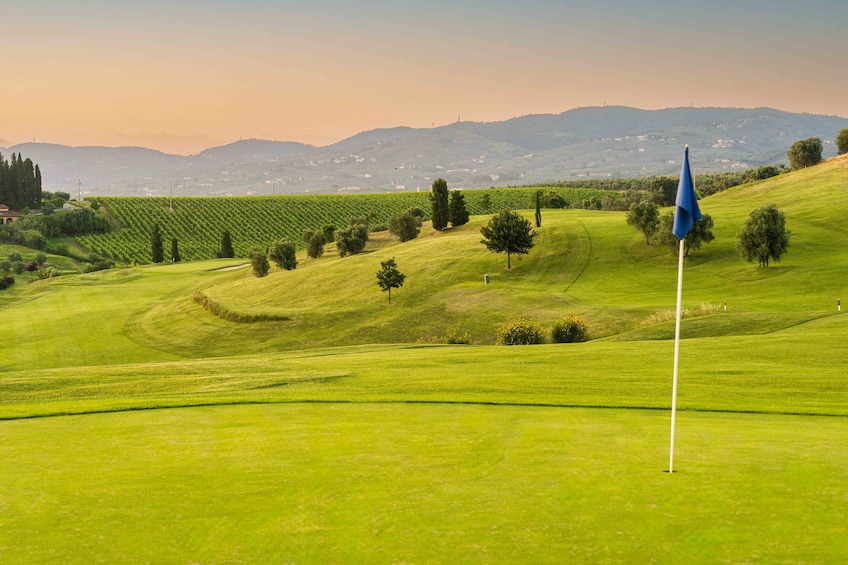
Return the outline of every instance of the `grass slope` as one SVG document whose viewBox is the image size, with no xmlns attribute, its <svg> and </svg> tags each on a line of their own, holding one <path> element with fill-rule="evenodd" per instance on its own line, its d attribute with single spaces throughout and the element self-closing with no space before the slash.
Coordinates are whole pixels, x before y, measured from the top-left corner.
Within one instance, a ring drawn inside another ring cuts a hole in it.
<svg viewBox="0 0 848 565">
<path fill-rule="evenodd" d="M 845 562 L 847 387 L 841 343 L 848 339 L 847 318 L 835 312 L 835 299 L 843 293 L 847 163 L 844 159 L 704 199 L 701 206 L 715 218 L 717 240 L 687 260 L 684 303 L 691 308 L 728 299 L 730 312 L 703 315 L 684 321 L 675 476 L 666 474 L 672 349 L 668 311 L 674 301 L 675 262 L 665 249 L 644 246 L 620 214 L 579 211 L 546 212 L 536 248 L 511 271 L 479 244 L 479 216 L 471 226 L 398 244 L 382 236 L 361 256 L 304 261 L 297 270 L 255 279 L 235 261 L 213 261 L 70 276 L 15 287 L 3 293 L 4 338 L 0 386 L 0 561 L 7 562 L 471 562 Z M 442 337 L 447 330 L 469 331 L 479 344 L 491 340 L 493 328 L 519 314 L 547 323 L 570 309 L 581 314 L 599 339 L 581 344 L 519 347 L 412 345 L 411 340 Z M 751 209 L 773 201 L 786 211 L 793 238 L 789 256 L 767 271 L 738 261 L 734 236 Z M 236 324 L 214 317 L 190 300 L 200 290 L 234 311 L 288 315 L 293 321 Z M 374 283 L 379 261 L 393 255 L 409 278 L 390 308 Z"/>
</svg>

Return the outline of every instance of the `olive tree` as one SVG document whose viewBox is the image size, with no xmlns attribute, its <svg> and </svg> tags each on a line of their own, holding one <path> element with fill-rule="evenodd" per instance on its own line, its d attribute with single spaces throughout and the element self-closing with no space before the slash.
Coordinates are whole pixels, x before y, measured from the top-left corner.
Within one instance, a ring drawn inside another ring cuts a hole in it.
<svg viewBox="0 0 848 565">
<path fill-rule="evenodd" d="M 790 148 L 787 155 L 792 169 L 797 170 L 816 165 L 822 161 L 823 144 L 819 138 L 809 138 L 795 142 Z"/>
<path fill-rule="evenodd" d="M 496 253 L 506 252 L 508 257 L 508 269 L 511 269 L 511 254 L 527 254 L 534 245 L 533 240 L 535 234 L 533 233 L 531 223 L 520 215 L 510 210 L 506 209 L 492 217 L 487 225 L 480 230 L 484 238 L 481 242 L 486 246 L 489 251 Z"/>
<path fill-rule="evenodd" d="M 639 203 L 631 205 L 626 217 L 627 224 L 633 227 L 644 235 L 646 240 L 646 245 L 651 245 L 651 239 L 658 229 L 660 224 L 659 208 L 657 204 L 647 201 L 643 201 Z"/>
<path fill-rule="evenodd" d="M 786 227 L 784 214 L 774 204 L 753 210 L 738 237 L 737 249 L 742 257 L 749 262 L 757 259 L 760 267 L 768 267 L 770 259 L 778 263 L 782 255 L 787 252 L 791 233 Z"/>
<path fill-rule="evenodd" d="M 394 258 L 381 262 L 381 268 L 377 273 L 377 283 L 383 292 L 388 291 L 388 301 L 391 305 L 391 288 L 400 288 L 403 284 L 405 280 L 405 275 L 399 272 Z"/>
<path fill-rule="evenodd" d="M 848 153 L 848 127 L 840 131 L 836 137 L 835 141 L 838 149 L 838 154 L 841 155 Z"/>
<path fill-rule="evenodd" d="M 713 241 L 714 237 L 712 230 L 714 223 L 712 217 L 708 214 L 703 214 L 701 220 L 695 222 L 690 230 L 684 239 L 684 257 L 688 257 L 690 250 L 696 250 L 700 249 L 701 245 Z M 669 246 L 672 253 L 676 255 L 679 251 L 679 239 L 673 234 L 674 212 L 669 211 L 661 216 L 658 236 L 661 243 Z"/>
</svg>

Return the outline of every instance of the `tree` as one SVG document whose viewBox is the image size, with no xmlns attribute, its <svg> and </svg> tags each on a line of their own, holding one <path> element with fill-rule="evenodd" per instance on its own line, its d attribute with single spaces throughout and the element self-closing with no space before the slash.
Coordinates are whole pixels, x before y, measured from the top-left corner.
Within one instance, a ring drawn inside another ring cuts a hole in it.
<svg viewBox="0 0 848 565">
<path fill-rule="evenodd" d="M 810 138 L 795 142 L 790 148 L 788 152 L 788 158 L 792 169 L 799 170 L 809 166 L 814 166 L 822 161 L 822 155 L 823 147 L 820 138 Z"/>
<path fill-rule="evenodd" d="M 631 205 L 626 217 L 627 224 L 633 227 L 638 231 L 645 235 L 647 245 L 651 245 L 651 239 L 659 227 L 660 220 L 659 215 L 659 207 L 655 203 L 647 201 L 643 201 L 639 203 Z"/>
<path fill-rule="evenodd" d="M 229 230 L 224 230 L 222 234 L 221 244 L 221 248 L 219 254 L 219 258 L 233 258 L 235 254 L 233 247 L 231 235 Z"/>
<path fill-rule="evenodd" d="M 338 230 L 334 233 L 337 252 L 342 257 L 363 252 L 368 239 L 368 229 L 366 224 L 358 222 L 358 219 L 352 218 L 352 223 L 349 227 L 342 230 Z"/>
<path fill-rule="evenodd" d="M 660 206 L 672 206 L 675 202 L 678 185 L 678 179 L 670 177 L 656 177 L 651 182 L 648 192 L 651 201 Z"/>
<path fill-rule="evenodd" d="M 323 256 L 326 240 L 323 231 L 317 231 L 312 236 L 307 244 L 307 256 L 314 259 Z"/>
<path fill-rule="evenodd" d="M 266 254 L 256 248 L 252 248 L 249 255 L 250 258 L 254 276 L 257 277 L 264 277 L 268 274 L 270 267 Z"/>
<path fill-rule="evenodd" d="M 430 196 L 432 214 L 431 215 L 433 228 L 440 231 L 447 227 L 449 219 L 449 214 L 448 189 L 446 181 L 441 178 L 437 178 L 432 184 Z"/>
<path fill-rule="evenodd" d="M 536 228 L 541 228 L 541 199 L 542 191 L 538 189 L 535 193 L 535 220 Z"/>
<path fill-rule="evenodd" d="M 304 243 L 308 243 L 314 234 L 315 232 L 312 230 L 307 229 L 302 231 L 302 240 Z"/>
<path fill-rule="evenodd" d="M 838 154 L 841 155 L 848 153 L 848 127 L 840 131 L 836 137 L 835 141 L 837 145 L 838 150 Z"/>
<path fill-rule="evenodd" d="M 738 237 L 737 249 L 742 257 L 749 262 L 757 259 L 760 267 L 768 267 L 770 259 L 778 262 L 783 254 L 787 252 L 791 233 L 785 226 L 785 216 L 774 204 L 753 210 Z"/>
<path fill-rule="evenodd" d="M 330 242 L 334 241 L 334 234 L 337 229 L 335 225 L 331 224 L 326 224 L 322 226 L 321 230 L 324 236 L 326 242 Z"/>
<path fill-rule="evenodd" d="M 417 207 L 411 207 L 405 212 L 414 216 L 419 219 L 419 225 L 425 218 L 425 212 L 422 208 L 415 206 Z"/>
<path fill-rule="evenodd" d="M 713 220 L 709 214 L 702 214 L 702 219 L 694 223 L 684 240 L 684 257 L 688 257 L 690 249 L 699 250 L 702 244 L 711 242 L 714 238 L 712 231 L 714 224 Z M 676 255 L 679 251 L 679 240 L 673 233 L 674 212 L 668 211 L 660 217 L 659 238 L 660 242 L 669 246 L 670 250 Z"/>
<path fill-rule="evenodd" d="M 171 241 L 171 257 L 173 263 L 181 262 L 181 259 L 179 251 L 179 246 L 178 241 L 175 236 Z"/>
<path fill-rule="evenodd" d="M 283 239 L 274 242 L 271 247 L 269 254 L 270 259 L 275 262 L 280 269 L 291 270 L 295 269 L 297 265 L 296 253 L 296 249 L 293 243 L 287 239 Z"/>
<path fill-rule="evenodd" d="M 408 212 L 397 214 L 390 217 L 389 222 L 389 232 L 398 237 L 401 242 L 409 241 L 416 238 L 420 232 L 421 220 Z"/>
<path fill-rule="evenodd" d="M 153 225 L 151 237 L 151 245 L 152 259 L 154 263 L 159 263 L 163 262 L 164 258 L 163 242 L 162 237 L 158 223 L 154 223 Z"/>
<path fill-rule="evenodd" d="M 449 220 L 452 226 L 455 227 L 465 225 L 469 220 L 469 214 L 464 200 L 464 196 L 461 191 L 454 190 L 450 194 L 449 216 Z"/>
<path fill-rule="evenodd" d="M 499 253 L 506 252 L 508 257 L 508 269 L 511 269 L 511 253 L 527 254 L 534 245 L 533 241 L 534 235 L 530 222 L 515 212 L 505 209 L 491 218 L 488 224 L 481 229 L 484 240 L 480 241 L 492 252 Z"/>
<path fill-rule="evenodd" d="M 403 284 L 405 280 L 405 275 L 399 272 L 394 257 L 381 262 L 381 268 L 377 273 L 377 283 L 383 292 L 388 291 L 388 301 L 391 305 L 391 288 L 400 288 Z"/>
<path fill-rule="evenodd" d="M 488 211 L 490 209 L 491 205 L 491 198 L 489 194 L 485 192 L 481 198 L 481 206 L 484 211 Z"/>
</svg>

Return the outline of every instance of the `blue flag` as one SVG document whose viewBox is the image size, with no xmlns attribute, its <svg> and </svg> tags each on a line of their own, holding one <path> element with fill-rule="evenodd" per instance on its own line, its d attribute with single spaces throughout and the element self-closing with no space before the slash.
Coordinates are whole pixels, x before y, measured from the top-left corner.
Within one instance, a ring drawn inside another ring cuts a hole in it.
<svg viewBox="0 0 848 565">
<path fill-rule="evenodd" d="M 673 226 L 673 233 L 678 239 L 683 240 L 691 229 L 696 221 L 701 220 L 701 213 L 699 209 L 695 192 L 689 164 L 688 149 L 688 145 L 685 149 L 685 155 L 679 182 L 678 190 L 676 198 L 676 209 Z"/>
</svg>

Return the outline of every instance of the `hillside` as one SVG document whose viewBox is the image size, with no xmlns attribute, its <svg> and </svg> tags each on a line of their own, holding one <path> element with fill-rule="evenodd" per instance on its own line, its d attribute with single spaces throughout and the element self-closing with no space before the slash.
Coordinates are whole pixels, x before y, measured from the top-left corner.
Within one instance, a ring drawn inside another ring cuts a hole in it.
<svg viewBox="0 0 848 565">
<path fill-rule="evenodd" d="M 4 152 L 22 152 L 42 165 L 45 190 L 63 190 L 77 195 L 77 182 L 81 180 L 83 196 L 167 196 L 172 185 L 176 196 L 225 195 L 255 195 L 352 192 L 405 192 L 428 189 L 433 179 L 443 177 L 453 187 L 482 188 L 587 178 L 627 177 L 677 174 L 682 143 L 688 143 L 698 164 L 697 173 L 743 169 L 786 162 L 786 152 L 794 141 L 811 137 L 824 139 L 826 158 L 837 153 L 831 142 L 841 129 L 848 127 L 848 118 L 789 113 L 767 108 L 677 108 L 651 111 L 622 107 L 577 108 L 557 115 L 531 115 L 493 123 L 460 122 L 432 128 L 418 129 L 400 127 L 364 132 L 324 148 L 289 142 L 246 140 L 207 150 L 195 156 L 178 156 L 137 148 L 71 147 L 31 143 L 8 148 Z"/>
<path fill-rule="evenodd" d="M 430 208 L 428 191 L 420 193 L 242 197 L 225 198 L 203 197 L 152 198 L 110 197 L 91 199 L 103 205 L 116 224 L 114 232 L 79 237 L 78 242 L 92 252 L 126 263 L 134 262 L 142 264 L 151 262 L 150 237 L 154 223 L 158 223 L 166 241 L 177 237 L 183 260 L 211 259 L 218 256 L 223 230 L 229 230 L 233 236 L 236 256 L 247 257 L 251 248 L 266 248 L 277 239 L 288 238 L 299 248 L 305 247 L 300 235 L 306 230 L 316 230 L 327 224 L 345 227 L 351 217 L 373 214 L 371 225 L 386 224 L 391 216 L 419 206 L 428 216 Z M 509 189 L 464 191 L 466 205 L 472 214 L 490 213 L 505 208 L 528 208 L 537 189 Z M 601 198 L 607 194 L 618 199 L 618 194 L 590 189 L 549 188 L 569 203 L 589 198 Z"/>
<path fill-rule="evenodd" d="M 387 236 L 379 237 L 366 254 L 345 258 L 328 256 L 313 261 L 302 257 L 299 269 L 256 280 L 251 275 L 203 290 L 208 298 L 234 312 L 290 317 L 290 321 L 233 325 L 205 313 L 185 295 L 144 312 L 133 324 L 133 339 L 160 349 L 200 354 L 212 342 L 219 352 L 243 353 L 295 348 L 443 340 L 447 332 L 469 333 L 474 343 L 493 344 L 496 328 L 517 317 L 528 317 L 547 325 L 571 310 L 586 319 L 594 337 L 627 340 L 671 338 L 670 312 L 675 299 L 676 261 L 667 248 L 647 245 L 624 221 L 624 213 L 575 210 L 545 211 L 535 248 L 506 272 L 504 258 L 488 253 L 480 243 L 479 229 L 487 217 L 477 216 L 469 225 L 442 233 L 428 233 L 401 245 Z M 687 259 L 685 306 L 704 316 L 687 325 L 685 337 L 769 333 L 835 312 L 836 298 L 848 295 L 843 275 L 848 261 L 840 251 L 848 242 L 841 216 L 848 205 L 844 184 L 848 176 L 848 160 L 843 158 L 803 171 L 730 190 L 702 201 L 702 210 L 714 218 L 716 240 Z M 789 254 L 779 263 L 765 270 L 741 261 L 735 249 L 736 235 L 752 209 L 772 202 L 784 209 L 793 234 Z M 409 279 L 388 308 L 373 279 L 380 261 L 392 256 Z M 729 312 L 715 313 L 727 300 Z M 483 274 L 490 274 L 491 285 L 483 285 Z"/>
<path fill-rule="evenodd" d="M 845 295 L 848 158 L 706 197 L 701 206 L 715 218 L 717 239 L 687 259 L 683 304 L 700 315 L 684 319 L 674 475 L 667 473 L 675 262 L 666 249 L 646 246 L 618 212 L 546 209 L 536 247 L 506 272 L 504 258 L 485 252 L 477 230 L 487 216 L 475 216 L 470 226 L 437 234 L 427 228 L 417 240 L 400 244 L 379 233 L 363 255 L 302 260 L 297 269 L 256 280 L 237 259 L 118 269 L 18 284 L 1 295 L 4 347 L 0 365 L 0 481 L 5 485 L 0 516 L 0 560 L 12 562 L 274 562 L 391 562 L 500 563 L 533 562 L 702 562 L 846 562 L 844 485 L 848 479 L 848 390 L 842 344 L 848 337 L 848 316 L 836 313 L 834 298 Z M 733 249 L 735 233 L 751 209 L 773 201 L 786 211 L 793 242 L 784 261 L 765 269 L 741 262 Z M 546 324 L 568 310 L 585 317 L 596 339 L 585 343 L 510 347 L 488 346 L 495 328 L 518 314 Z M 375 284 L 375 270 L 385 257 L 394 257 L 408 278 L 389 306 Z M 284 315 L 288 321 L 237 323 L 218 318 L 192 300 L 199 292 L 240 313 Z M 475 345 L 444 345 L 447 332 L 468 333 Z M 700 307 L 727 299 L 728 312 Z"/>
</svg>

